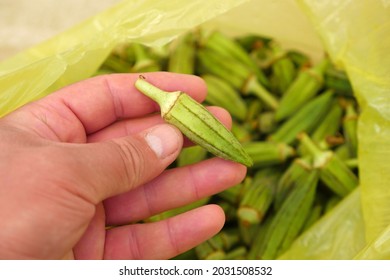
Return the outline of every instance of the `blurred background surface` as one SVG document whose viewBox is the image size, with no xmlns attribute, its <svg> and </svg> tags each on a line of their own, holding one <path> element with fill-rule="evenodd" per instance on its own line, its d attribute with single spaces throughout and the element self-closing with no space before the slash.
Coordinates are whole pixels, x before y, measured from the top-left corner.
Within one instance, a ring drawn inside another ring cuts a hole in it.
<svg viewBox="0 0 390 280">
<path fill-rule="evenodd" d="M 64 1 L 48 0 L 0 0 L 0 61 L 18 52 L 45 40 L 89 17 L 107 8 L 120 2 L 122 0 L 68 0 Z"/>
</svg>

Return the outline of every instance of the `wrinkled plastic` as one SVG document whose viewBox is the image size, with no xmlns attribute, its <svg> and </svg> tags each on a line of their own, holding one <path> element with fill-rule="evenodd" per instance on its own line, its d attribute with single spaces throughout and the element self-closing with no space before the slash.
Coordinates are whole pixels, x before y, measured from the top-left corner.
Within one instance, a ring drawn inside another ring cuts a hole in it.
<svg viewBox="0 0 390 280">
<path fill-rule="evenodd" d="M 388 161 L 390 150 L 390 54 L 390 1 L 352 0 L 339 1 L 281 0 L 213 0 L 184 1 L 176 0 L 132 0 L 126 1 L 41 44 L 0 63 L 0 117 L 30 101 L 40 98 L 61 87 L 91 76 L 116 45 L 125 41 L 135 41 L 156 46 L 164 44 L 183 32 L 201 24 L 208 28 L 218 28 L 234 36 L 245 33 L 257 33 L 274 37 L 288 47 L 306 51 L 316 60 L 326 51 L 335 63 L 346 70 L 362 110 L 358 128 L 359 144 L 359 165 L 361 186 L 304 233 L 281 258 L 286 259 L 390 259 L 390 165 Z"/>
</svg>

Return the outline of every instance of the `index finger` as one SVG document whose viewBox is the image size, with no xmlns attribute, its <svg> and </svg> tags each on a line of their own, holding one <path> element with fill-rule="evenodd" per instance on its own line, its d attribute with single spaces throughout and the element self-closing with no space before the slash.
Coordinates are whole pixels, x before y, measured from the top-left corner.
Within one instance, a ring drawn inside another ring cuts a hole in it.
<svg viewBox="0 0 390 280">
<path fill-rule="evenodd" d="M 48 139 L 64 142 L 85 142 L 88 135 L 100 130 L 119 120 L 140 117 L 159 110 L 158 105 L 152 100 L 138 91 L 134 85 L 140 74 L 115 74 L 98 76 L 70 85 L 59 90 L 42 99 L 22 107 L 4 118 L 2 118 L 24 129 Z M 164 72 L 144 73 L 150 82 L 166 91 L 175 91 L 179 90 L 187 93 L 197 100 L 202 101 L 206 95 L 206 86 L 203 80 L 197 76 Z"/>
<path fill-rule="evenodd" d="M 99 76 L 71 85 L 60 90 L 50 96 L 50 99 L 45 102 L 52 102 L 61 104 L 69 108 L 83 125 L 87 134 L 95 132 L 120 119 L 139 117 L 159 110 L 158 105 L 153 101 L 138 91 L 134 86 L 135 81 L 139 78 L 139 74 L 113 74 Z M 206 88 L 205 84 L 201 78 L 195 76 L 165 72 L 144 73 L 150 82 L 164 90 L 169 91 L 184 91 L 198 101 L 202 101 L 206 95 Z"/>
</svg>

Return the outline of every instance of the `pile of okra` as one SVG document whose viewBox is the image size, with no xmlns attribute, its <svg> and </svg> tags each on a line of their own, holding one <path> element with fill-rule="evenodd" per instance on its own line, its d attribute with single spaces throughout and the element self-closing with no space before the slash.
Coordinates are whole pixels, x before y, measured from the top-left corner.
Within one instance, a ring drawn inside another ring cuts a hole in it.
<svg viewBox="0 0 390 280">
<path fill-rule="evenodd" d="M 357 145 L 358 141 L 356 131 L 359 109 L 346 73 L 335 66 L 325 54 L 321 60 L 314 63 L 305 53 L 284 48 L 274 39 L 251 34 L 232 38 L 219 31 L 194 30 L 182 35 L 165 46 L 152 48 L 136 43 L 124 44 L 115 49 L 102 65 L 96 74 L 124 72 L 139 73 L 157 71 L 165 71 L 198 75 L 207 83 L 208 93 L 204 104 L 224 107 L 233 117 L 232 131 L 254 161 L 254 165 L 248 169 L 246 178 L 239 184 L 222 192 L 182 208 L 171 210 L 152 217 L 143 222 L 152 222 L 167 218 L 208 203 L 216 203 L 224 209 L 226 217 L 225 227 L 215 236 L 174 259 L 277 259 L 287 251 L 294 241 L 334 207 L 358 185 Z M 199 146 L 184 148 L 172 167 L 178 167 L 196 163 L 212 156 Z"/>
</svg>

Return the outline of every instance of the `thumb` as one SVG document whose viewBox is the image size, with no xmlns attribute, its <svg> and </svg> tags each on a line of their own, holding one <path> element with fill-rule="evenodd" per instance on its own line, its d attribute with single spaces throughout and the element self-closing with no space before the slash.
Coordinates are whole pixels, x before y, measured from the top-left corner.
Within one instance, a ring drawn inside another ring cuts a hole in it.
<svg viewBox="0 0 390 280">
<path fill-rule="evenodd" d="M 85 145 L 78 157 L 83 159 L 80 161 L 83 172 L 79 172 L 83 176 L 82 180 L 87 183 L 90 187 L 92 201 L 99 202 L 107 198 L 130 190 L 149 181 L 160 174 L 165 168 L 175 160 L 179 153 L 183 143 L 183 139 L 182 135 L 178 129 L 168 124 L 162 124 L 153 127 L 138 134 L 133 136 L 129 136 L 104 142 L 96 143 Z"/>
</svg>

